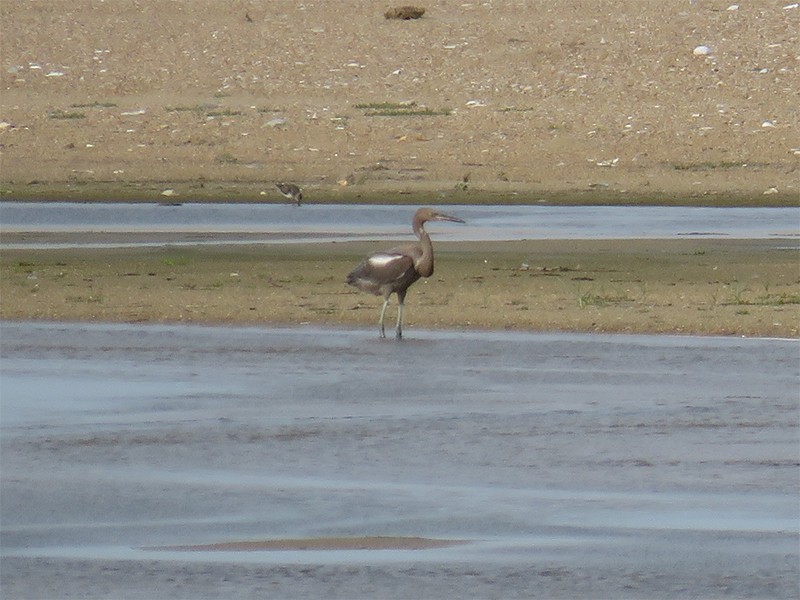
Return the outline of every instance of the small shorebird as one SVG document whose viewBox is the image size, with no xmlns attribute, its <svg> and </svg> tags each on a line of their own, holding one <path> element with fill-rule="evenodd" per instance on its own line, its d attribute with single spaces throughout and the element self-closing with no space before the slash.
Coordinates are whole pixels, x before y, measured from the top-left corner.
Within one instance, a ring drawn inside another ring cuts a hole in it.
<svg viewBox="0 0 800 600">
<path fill-rule="evenodd" d="M 297 206 L 301 206 L 303 198 L 302 192 L 297 185 L 290 183 L 276 183 L 276 186 L 280 193 L 287 198 L 292 200 Z"/>
</svg>

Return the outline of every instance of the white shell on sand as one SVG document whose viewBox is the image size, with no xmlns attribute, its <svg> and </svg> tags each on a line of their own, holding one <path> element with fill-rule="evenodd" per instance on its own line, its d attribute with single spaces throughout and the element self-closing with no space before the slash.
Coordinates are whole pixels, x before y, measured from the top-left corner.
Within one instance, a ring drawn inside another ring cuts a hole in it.
<svg viewBox="0 0 800 600">
<path fill-rule="evenodd" d="M 696 56 L 705 56 L 709 55 L 711 51 L 709 47 L 704 45 L 700 45 L 696 47 L 695 47 L 692 53 Z"/>
</svg>

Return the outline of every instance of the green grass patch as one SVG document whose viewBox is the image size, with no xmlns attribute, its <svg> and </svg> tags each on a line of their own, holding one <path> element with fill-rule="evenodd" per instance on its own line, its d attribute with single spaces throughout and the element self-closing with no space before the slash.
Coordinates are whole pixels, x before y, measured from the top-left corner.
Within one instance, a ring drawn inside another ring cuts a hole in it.
<svg viewBox="0 0 800 600">
<path fill-rule="evenodd" d="M 177 266 L 185 266 L 189 264 L 189 259 L 184 256 L 167 256 L 160 261 L 166 266 L 174 267 Z"/>
<path fill-rule="evenodd" d="M 723 169 L 732 169 L 741 168 L 749 166 L 754 166 L 738 161 L 702 161 L 704 162 L 690 163 L 676 163 L 672 164 L 672 169 L 680 171 L 703 171 Z"/>
<path fill-rule="evenodd" d="M 452 114 L 452 110 L 447 108 L 436 110 L 425 108 L 419 109 L 390 109 L 369 111 L 365 113 L 365 116 L 387 116 L 391 117 L 396 116 L 448 116 Z"/>
<path fill-rule="evenodd" d="M 603 307 L 616 304 L 633 302 L 635 300 L 623 293 L 608 293 L 601 291 L 598 293 L 578 287 L 576 293 L 577 305 L 581 310 L 589 306 Z"/>
<path fill-rule="evenodd" d="M 733 301 L 729 304 L 738 305 L 761 306 L 773 306 L 796 305 L 800 304 L 800 295 L 789 293 L 783 293 L 779 294 L 767 294 L 759 296 L 752 300 L 747 300 L 741 297 L 734 296 Z"/>
<path fill-rule="evenodd" d="M 361 103 L 355 105 L 355 108 L 365 111 L 364 116 L 448 116 L 452 114 L 452 109 L 447 108 L 443 108 L 436 110 L 417 105 L 415 101 L 397 103 L 393 102 Z"/>
<path fill-rule="evenodd" d="M 243 112 L 234 110 L 226 109 L 220 110 L 212 110 L 205 113 L 207 117 L 224 117 L 241 116 Z"/>
<path fill-rule="evenodd" d="M 411 109 L 416 106 L 416 102 L 412 101 L 410 102 L 402 102 L 398 103 L 390 102 L 366 103 L 360 103 L 355 105 L 355 108 L 365 110 L 396 110 Z"/>
<path fill-rule="evenodd" d="M 107 102 L 102 102 L 96 101 L 89 103 L 77 103 L 69 105 L 72 108 L 112 108 L 117 107 L 117 103 Z"/>
<path fill-rule="evenodd" d="M 204 113 L 208 107 L 201 105 L 181 105 L 177 106 L 166 106 L 164 111 L 171 112 L 183 112 Z"/>
<path fill-rule="evenodd" d="M 240 160 L 230 153 L 224 152 L 216 157 L 216 162 L 224 164 L 239 164 Z"/>
<path fill-rule="evenodd" d="M 534 107 L 515 107 L 509 106 L 498 109 L 498 112 L 504 113 L 511 112 L 528 112 L 536 110 Z"/>
<path fill-rule="evenodd" d="M 244 113 L 240 111 L 220 108 L 212 105 L 199 105 L 189 105 L 167 106 L 165 107 L 165 111 L 170 112 L 188 112 L 209 117 L 225 117 L 240 116 Z"/>
<path fill-rule="evenodd" d="M 82 119 L 86 117 L 85 113 L 77 111 L 67 111 L 57 110 L 49 113 L 48 117 L 52 119 L 71 120 L 78 119 Z"/>
</svg>

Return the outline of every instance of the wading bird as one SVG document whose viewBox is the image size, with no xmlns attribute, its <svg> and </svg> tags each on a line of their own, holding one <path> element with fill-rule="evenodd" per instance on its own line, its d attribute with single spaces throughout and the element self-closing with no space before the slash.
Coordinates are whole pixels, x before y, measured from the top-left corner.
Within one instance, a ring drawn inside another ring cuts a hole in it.
<svg viewBox="0 0 800 600">
<path fill-rule="evenodd" d="M 412 220 L 413 231 L 420 240 L 420 244 L 410 244 L 393 248 L 387 251 L 372 254 L 362 261 L 347 277 L 347 283 L 378 296 L 383 296 L 384 301 L 380 316 L 380 336 L 385 338 L 384 318 L 391 294 L 396 293 L 398 301 L 398 312 L 396 328 L 396 339 L 402 339 L 404 301 L 408 288 L 421 277 L 430 277 L 434 270 L 434 258 L 431 240 L 423 225 L 429 221 L 446 221 L 464 223 L 462 219 L 438 212 L 431 208 L 421 208 L 416 211 Z"/>
<path fill-rule="evenodd" d="M 303 199 L 302 193 L 300 189 L 297 185 L 290 183 L 275 183 L 276 187 L 282 195 L 291 200 L 298 206 L 300 206 Z"/>
</svg>

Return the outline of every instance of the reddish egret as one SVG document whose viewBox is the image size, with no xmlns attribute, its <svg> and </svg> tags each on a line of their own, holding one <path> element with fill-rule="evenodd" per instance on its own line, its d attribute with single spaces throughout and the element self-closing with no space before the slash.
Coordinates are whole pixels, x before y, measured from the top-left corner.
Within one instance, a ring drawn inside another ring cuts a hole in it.
<svg viewBox="0 0 800 600">
<path fill-rule="evenodd" d="M 303 199 L 302 193 L 300 189 L 297 185 L 290 183 L 276 183 L 276 186 L 282 195 L 291 200 L 298 206 L 300 206 Z"/>
<path fill-rule="evenodd" d="M 409 287 L 421 277 L 430 277 L 434 270 L 434 258 L 431 240 L 424 228 L 424 223 L 428 221 L 447 221 L 465 223 L 462 219 L 438 212 L 431 208 L 420 208 L 415 213 L 412 221 L 413 231 L 420 240 L 420 244 L 410 244 L 393 248 L 387 251 L 372 254 L 359 264 L 347 277 L 347 283 L 365 291 L 384 297 L 384 301 L 380 316 L 380 336 L 385 338 L 384 318 L 391 294 L 396 293 L 398 301 L 398 312 L 396 328 L 396 338 L 401 340 L 405 296 Z"/>
</svg>

